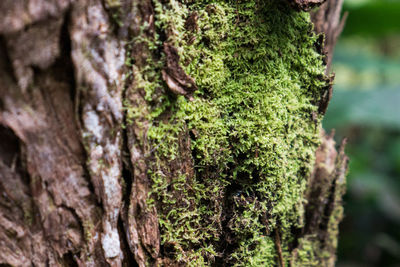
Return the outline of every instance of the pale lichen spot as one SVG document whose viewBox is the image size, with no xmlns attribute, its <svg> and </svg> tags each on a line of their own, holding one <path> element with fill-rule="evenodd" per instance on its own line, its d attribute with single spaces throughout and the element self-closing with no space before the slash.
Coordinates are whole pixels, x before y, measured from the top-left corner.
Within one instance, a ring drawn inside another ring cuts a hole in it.
<svg viewBox="0 0 400 267">
<path fill-rule="evenodd" d="M 120 245 L 120 241 L 117 229 L 116 228 L 112 228 L 110 222 L 106 221 L 105 224 L 104 229 L 104 233 L 102 234 L 102 238 L 101 243 L 102 241 L 102 247 L 104 251 L 104 254 L 106 258 L 113 258 L 118 256 L 121 252 Z"/>
</svg>

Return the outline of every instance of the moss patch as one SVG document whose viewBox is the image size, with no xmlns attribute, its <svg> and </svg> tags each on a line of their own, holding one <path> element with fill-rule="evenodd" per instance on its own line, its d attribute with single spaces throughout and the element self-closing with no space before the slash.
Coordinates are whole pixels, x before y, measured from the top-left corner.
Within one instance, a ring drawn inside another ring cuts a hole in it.
<svg viewBox="0 0 400 267">
<path fill-rule="evenodd" d="M 167 257 L 195 266 L 208 265 L 217 260 L 239 266 L 270 266 L 276 263 L 277 258 L 273 238 L 270 234 L 278 225 L 282 232 L 284 256 L 289 258 L 288 247 L 292 229 L 302 227 L 304 193 L 307 179 L 314 161 L 314 155 L 319 142 L 319 129 L 311 114 L 316 111 L 321 89 L 327 85 L 322 57 L 316 50 L 317 38 L 313 32 L 308 13 L 292 11 L 283 1 L 211 1 L 203 0 L 182 2 L 171 0 L 161 2 L 155 1 L 156 21 L 158 32 L 157 41 L 148 46 L 157 49 L 162 38 L 179 49 L 182 64 L 187 74 L 194 78 L 199 89 L 195 93 L 193 101 L 170 94 L 153 94 L 159 87 L 165 88 L 160 72 L 152 68 L 138 76 L 145 89 L 149 108 L 145 115 L 151 124 L 147 133 L 152 160 L 149 174 L 153 182 L 153 198 L 158 204 L 162 242 Z M 181 162 L 188 162 L 188 157 L 181 154 L 185 147 L 184 140 L 189 139 L 193 159 L 189 159 L 195 172 L 189 175 L 186 168 L 176 168 Z M 131 119 L 136 120 L 144 114 L 140 109 L 127 110 Z M 186 22 L 189 17 L 197 18 L 189 27 Z"/>
</svg>

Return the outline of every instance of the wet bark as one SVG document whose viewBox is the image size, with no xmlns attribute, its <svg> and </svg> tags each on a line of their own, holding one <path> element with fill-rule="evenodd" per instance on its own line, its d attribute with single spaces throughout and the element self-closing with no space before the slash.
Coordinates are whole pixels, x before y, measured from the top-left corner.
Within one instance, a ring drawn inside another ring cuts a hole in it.
<svg viewBox="0 0 400 267">
<path fill-rule="evenodd" d="M 165 252 L 165 247 L 175 245 L 166 243 L 162 252 L 157 211 L 167 212 L 160 202 L 149 206 L 151 182 L 147 173 L 153 161 L 152 148 L 147 139 L 146 133 L 151 121 L 147 120 L 146 95 L 137 77 L 148 70 L 148 62 L 160 60 L 162 50 L 149 50 L 146 44 L 156 33 L 153 3 L 149 0 L 137 1 L 128 0 L 121 3 L 117 1 L 52 0 L 48 1 L 20 0 L 8 0 L 0 2 L 0 242 L 0 263 L 15 266 L 136 266 L 154 265 L 175 266 L 186 264 L 174 262 Z M 325 136 L 321 147 L 317 152 L 316 168 L 309 181 L 308 204 L 306 210 L 307 223 L 301 232 L 293 234 L 298 238 L 314 234 L 330 252 L 328 264 L 333 265 L 336 245 L 332 243 L 327 231 L 332 228 L 326 219 L 340 206 L 347 160 L 342 148 L 336 153 L 331 136 Z M 154 94 L 180 93 L 188 96 L 196 89 L 193 81 L 178 66 L 176 60 L 172 59 L 163 71 L 163 77 L 170 91 L 158 87 Z M 194 171 L 189 132 L 182 132 L 179 139 L 179 155 L 164 172 L 165 177 L 174 177 L 182 171 L 187 174 L 187 187 L 190 192 Z M 331 21 L 338 21 L 329 17 L 316 30 L 327 33 L 328 53 L 332 52 L 338 30 L 330 30 Z M 128 116 L 125 106 L 136 107 L 141 114 L 130 122 L 131 127 L 124 127 L 134 116 Z M 134 65 L 126 64 L 128 54 L 136 56 Z M 223 196 L 212 205 L 223 207 Z M 178 191 L 176 205 L 188 205 L 179 201 Z M 173 52 L 165 43 L 163 48 Z M 296 255 L 296 245 L 292 255 Z M 315 15 L 316 20 L 322 16 Z"/>
</svg>

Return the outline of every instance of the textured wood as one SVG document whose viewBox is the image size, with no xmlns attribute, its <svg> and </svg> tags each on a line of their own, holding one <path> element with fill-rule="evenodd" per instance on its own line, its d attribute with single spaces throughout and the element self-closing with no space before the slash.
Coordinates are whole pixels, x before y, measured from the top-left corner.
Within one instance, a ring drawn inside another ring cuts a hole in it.
<svg viewBox="0 0 400 267">
<path fill-rule="evenodd" d="M 328 0 L 319 7 L 319 8 L 311 12 L 311 18 L 314 24 L 314 29 L 316 33 L 324 33 L 324 51 L 327 56 L 326 62 L 327 66 L 327 73 L 329 72 L 332 60 L 335 45 L 338 38 L 343 29 L 348 14 L 347 11 L 341 19 L 341 12 L 342 8 L 343 0 Z"/>
<path fill-rule="evenodd" d="M 319 6 L 320 5 L 326 1 L 327 0 L 289 0 L 289 3 L 295 8 L 299 10 L 308 11 L 315 7 Z"/>
<path fill-rule="evenodd" d="M 152 122 L 147 119 L 150 112 L 146 107 L 146 94 L 139 76 L 147 70 L 149 61 L 159 62 L 162 51 L 150 50 L 144 40 L 151 41 L 156 39 L 154 4 L 151 0 L 138 1 L 128 0 L 112 5 L 113 1 L 6 0 L 0 2 L 0 224 L 0 263 L 16 266 L 178 266 L 164 251 L 168 246 L 177 249 L 173 243 L 161 245 L 158 212 L 168 213 L 172 208 L 162 203 L 149 204 L 152 183 L 148 173 L 149 167 L 155 160 L 146 133 Z M 321 214 L 329 216 L 340 204 L 340 194 L 334 193 L 342 188 L 346 159 L 342 150 L 335 154 L 331 135 L 325 139 L 317 155 L 316 169 L 310 181 L 309 202 L 306 225 L 299 237 L 318 232 L 319 240 L 328 240 L 320 228 L 327 227 L 327 222 L 321 219 Z M 193 194 L 194 165 L 189 135 L 197 133 L 183 128 L 177 141 L 178 155 L 174 160 L 162 159 L 168 167 L 161 170 L 167 179 L 186 173 L 186 184 L 184 190 Z M 189 96 L 198 88 L 191 77 L 185 75 L 171 46 L 164 44 L 167 61 L 163 71 L 179 83 L 177 93 Z M 231 237 L 229 233 L 225 233 L 223 223 L 210 220 L 221 235 L 221 251 L 228 247 Z M 170 189 L 177 206 L 194 209 L 195 202 L 186 203 L 180 197 L 180 190 Z M 229 203 L 224 203 L 225 192 L 211 203 L 216 213 L 222 213 Z M 192 12 L 185 26 L 190 32 L 197 32 L 198 15 Z M 323 2 L 322 1 L 294 1 L 296 7 L 305 10 Z M 135 121 L 129 121 L 125 105 L 136 108 L 140 115 Z M 316 31 L 333 32 L 329 23 L 325 21 L 320 28 L 316 22 Z M 125 64 L 128 53 L 136 60 L 132 65 Z M 156 88 L 155 95 L 168 94 L 163 88 Z M 322 196 L 332 196 L 326 204 Z M 118 27 L 114 17 L 118 8 Z M 333 254 L 335 247 L 326 242 Z M 163 114 L 166 121 L 172 114 Z M 280 262 L 285 265 L 281 251 Z"/>
</svg>

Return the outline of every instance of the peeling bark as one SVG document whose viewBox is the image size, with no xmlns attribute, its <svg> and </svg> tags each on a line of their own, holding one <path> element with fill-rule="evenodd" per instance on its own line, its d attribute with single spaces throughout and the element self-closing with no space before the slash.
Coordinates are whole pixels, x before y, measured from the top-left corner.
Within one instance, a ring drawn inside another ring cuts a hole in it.
<svg viewBox="0 0 400 267">
<path fill-rule="evenodd" d="M 343 29 L 348 13 L 344 13 L 343 17 L 341 17 L 341 12 L 342 8 L 343 0 L 329 0 L 324 3 L 315 11 L 311 12 L 311 17 L 314 24 L 316 33 L 324 33 L 324 52 L 327 56 L 327 67 L 326 71 L 329 72 L 332 60 L 335 45 L 337 40 Z"/>
<path fill-rule="evenodd" d="M 187 75 L 179 64 L 179 60 L 180 60 L 177 49 L 170 44 L 164 43 L 163 50 L 166 56 L 167 65 L 162 72 L 163 80 L 167 83 L 168 87 L 173 93 L 188 96 L 189 100 L 194 91 L 198 89 L 194 81 L 191 77 Z"/>
</svg>

